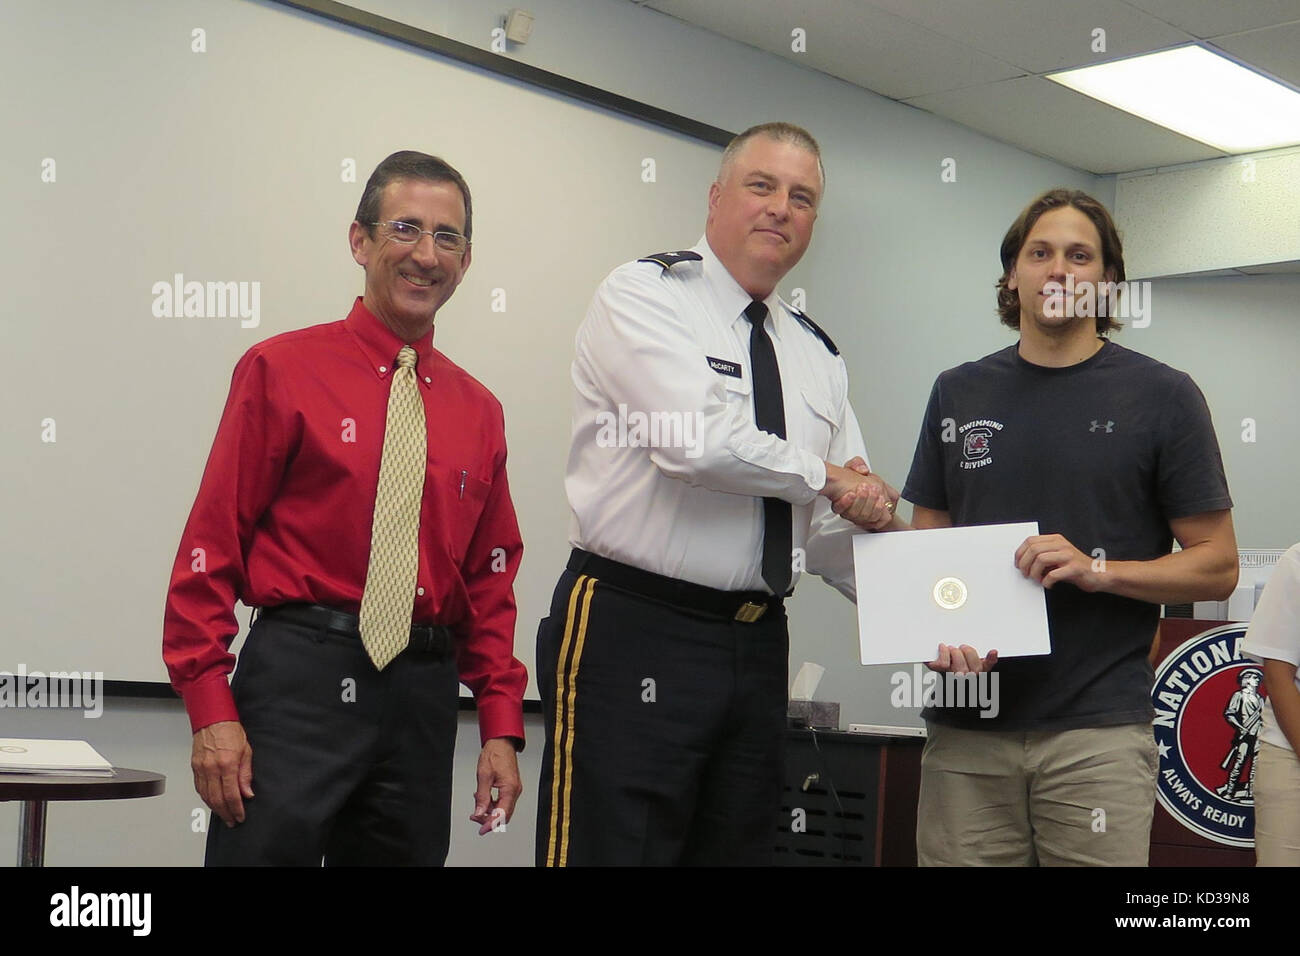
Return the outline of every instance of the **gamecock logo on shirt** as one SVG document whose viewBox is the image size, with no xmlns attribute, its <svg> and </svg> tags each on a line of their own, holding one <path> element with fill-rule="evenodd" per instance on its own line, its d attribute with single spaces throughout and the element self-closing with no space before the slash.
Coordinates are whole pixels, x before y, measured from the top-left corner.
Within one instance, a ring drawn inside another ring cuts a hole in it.
<svg viewBox="0 0 1300 956">
<path fill-rule="evenodd" d="M 969 432 L 964 436 L 963 445 L 963 455 L 968 460 L 976 460 L 984 457 L 990 452 L 990 440 L 993 432 L 986 428 L 978 428 Z"/>
<path fill-rule="evenodd" d="M 992 438 L 995 432 L 999 432 L 1005 427 L 1001 422 L 985 419 L 979 419 L 965 423 L 958 429 L 962 442 L 962 450 L 963 460 L 959 463 L 961 468 L 965 470 L 980 468 L 992 463 Z"/>
</svg>

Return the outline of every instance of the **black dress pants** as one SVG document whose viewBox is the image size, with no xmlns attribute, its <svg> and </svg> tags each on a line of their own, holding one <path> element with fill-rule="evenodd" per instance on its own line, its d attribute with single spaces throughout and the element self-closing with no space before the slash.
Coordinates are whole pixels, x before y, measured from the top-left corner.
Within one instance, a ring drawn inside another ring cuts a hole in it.
<svg viewBox="0 0 1300 956">
<path fill-rule="evenodd" d="M 592 865 L 761 865 L 771 861 L 780 795 L 787 691 L 788 633 L 784 609 L 776 609 L 753 623 L 708 617 L 615 588 L 586 574 L 566 570 L 556 589 L 550 615 L 539 628 L 537 662 L 546 736 L 539 793 L 536 858 L 539 866 Z"/>
<path fill-rule="evenodd" d="M 448 851 L 452 771 L 458 704 L 459 683 L 454 656 L 422 654 L 408 647 L 382 673 L 376 671 L 358 637 L 275 617 L 258 617 L 241 652 L 231 690 L 252 749 L 253 798 L 244 800 L 246 821 L 229 829 L 215 814 L 211 815 L 205 865 L 443 865 Z"/>
</svg>

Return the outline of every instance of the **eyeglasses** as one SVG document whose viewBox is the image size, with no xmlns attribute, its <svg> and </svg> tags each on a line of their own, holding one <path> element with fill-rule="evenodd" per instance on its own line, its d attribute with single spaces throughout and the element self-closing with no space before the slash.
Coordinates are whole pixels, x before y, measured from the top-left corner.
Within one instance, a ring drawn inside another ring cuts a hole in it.
<svg viewBox="0 0 1300 956">
<path fill-rule="evenodd" d="M 372 226 L 380 227 L 383 236 L 387 239 L 404 244 L 416 244 L 421 236 L 427 234 L 431 236 L 437 249 L 457 255 L 463 255 L 470 242 L 465 236 L 454 232 L 420 230 L 416 225 L 401 221 L 372 222 Z"/>
</svg>

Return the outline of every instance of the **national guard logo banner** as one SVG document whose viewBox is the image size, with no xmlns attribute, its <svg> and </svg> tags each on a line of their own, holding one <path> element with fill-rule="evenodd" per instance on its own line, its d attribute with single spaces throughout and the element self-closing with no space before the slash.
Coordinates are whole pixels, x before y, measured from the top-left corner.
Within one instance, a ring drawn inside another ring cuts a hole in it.
<svg viewBox="0 0 1300 956">
<path fill-rule="evenodd" d="M 1160 756 L 1156 797 L 1172 816 L 1195 833 L 1219 843 L 1237 847 L 1252 847 L 1254 827 L 1253 798 L 1254 763 L 1261 726 L 1264 695 L 1261 668 L 1239 652 L 1246 633 L 1246 624 L 1230 624 L 1205 631 L 1180 645 L 1158 666 L 1151 698 L 1156 711 L 1154 731 Z"/>
</svg>

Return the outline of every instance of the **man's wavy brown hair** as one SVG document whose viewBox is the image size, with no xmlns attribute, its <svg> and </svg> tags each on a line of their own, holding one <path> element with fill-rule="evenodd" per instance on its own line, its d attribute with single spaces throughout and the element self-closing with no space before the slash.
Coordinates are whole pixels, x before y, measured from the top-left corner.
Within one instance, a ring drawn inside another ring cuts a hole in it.
<svg viewBox="0 0 1300 956">
<path fill-rule="evenodd" d="M 1126 277 L 1121 239 L 1111 214 L 1098 200 L 1081 191 L 1062 188 L 1055 188 L 1039 196 L 1028 205 L 1011 225 L 1002 241 L 1000 255 L 1003 272 L 996 284 L 997 296 L 997 311 L 1003 324 L 1018 330 L 1020 326 L 1020 301 L 1017 291 L 1008 288 L 1007 282 L 1027 238 L 1035 223 L 1047 211 L 1068 206 L 1078 209 L 1091 220 L 1098 231 L 1106 280 L 1112 282 L 1123 282 Z M 1121 325 L 1099 308 L 1096 318 L 1097 334 L 1103 334 L 1120 329 Z"/>
</svg>

